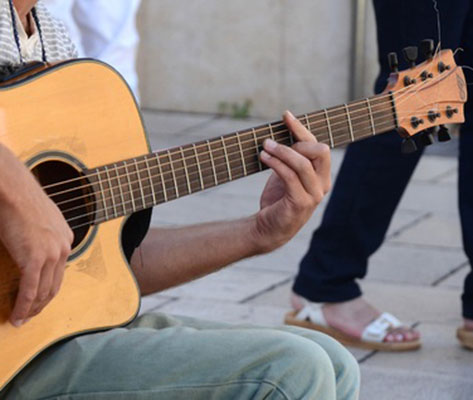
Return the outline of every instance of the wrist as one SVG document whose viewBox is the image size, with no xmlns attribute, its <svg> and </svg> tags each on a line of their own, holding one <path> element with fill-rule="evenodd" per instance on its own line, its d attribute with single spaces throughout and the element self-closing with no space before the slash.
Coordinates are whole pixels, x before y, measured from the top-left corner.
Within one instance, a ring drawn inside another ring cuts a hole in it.
<svg viewBox="0 0 473 400">
<path fill-rule="evenodd" d="M 263 218 L 258 213 L 251 217 L 250 216 L 251 226 L 251 232 L 249 236 L 252 243 L 255 248 L 256 254 L 265 254 L 273 251 L 285 244 L 288 241 L 278 235 L 275 235 L 273 231 L 267 227 L 265 223 Z"/>
</svg>

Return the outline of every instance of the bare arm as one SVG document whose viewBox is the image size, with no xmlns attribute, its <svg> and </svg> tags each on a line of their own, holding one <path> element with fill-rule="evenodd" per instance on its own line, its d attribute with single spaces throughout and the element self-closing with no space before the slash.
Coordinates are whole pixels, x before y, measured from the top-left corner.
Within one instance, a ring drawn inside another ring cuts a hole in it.
<svg viewBox="0 0 473 400">
<path fill-rule="evenodd" d="M 17 299 L 10 320 L 16 326 L 23 324 L 26 320 L 39 313 L 59 291 L 67 258 L 70 252 L 73 234 L 56 205 L 49 199 L 28 170 L 7 148 L 0 144 L 0 222 L 0 240 L 20 269 L 21 275 Z"/>
<path fill-rule="evenodd" d="M 261 155 L 261 160 L 275 171 L 266 186 L 261 199 L 261 211 L 255 215 L 244 219 L 198 225 L 189 227 L 152 230 L 132 259 L 132 266 L 143 294 L 150 294 L 197 278 L 215 271 L 229 264 L 244 258 L 274 250 L 290 240 L 307 221 L 330 187 L 330 158 L 328 147 L 317 143 L 314 137 L 290 114 L 285 114 L 285 122 L 300 142 L 291 148 L 266 141 L 264 145 L 265 150 Z"/>
</svg>

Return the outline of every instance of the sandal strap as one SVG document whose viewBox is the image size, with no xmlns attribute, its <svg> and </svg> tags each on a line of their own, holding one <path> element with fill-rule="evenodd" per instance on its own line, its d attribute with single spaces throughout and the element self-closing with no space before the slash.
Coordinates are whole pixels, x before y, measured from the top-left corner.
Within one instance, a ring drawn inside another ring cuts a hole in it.
<svg viewBox="0 0 473 400">
<path fill-rule="evenodd" d="M 323 314 L 322 310 L 322 306 L 317 304 L 312 303 L 308 303 L 296 314 L 296 318 L 303 321 L 309 321 L 316 324 L 323 326 L 328 326 L 327 322 Z"/>
<path fill-rule="evenodd" d="M 398 328 L 402 326 L 401 322 L 395 317 L 392 314 L 384 312 L 377 318 L 368 325 L 364 330 L 362 334 L 362 341 L 383 342 L 388 333 L 393 329 Z"/>
</svg>

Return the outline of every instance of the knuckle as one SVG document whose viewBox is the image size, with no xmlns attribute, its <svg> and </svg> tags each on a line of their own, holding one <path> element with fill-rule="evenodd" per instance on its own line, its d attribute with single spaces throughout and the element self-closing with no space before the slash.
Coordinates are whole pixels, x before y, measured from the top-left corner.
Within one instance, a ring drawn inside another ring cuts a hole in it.
<svg viewBox="0 0 473 400">
<path fill-rule="evenodd" d="M 23 297 L 26 302 L 30 303 L 34 302 L 37 296 L 37 294 L 36 290 L 31 289 L 33 290 L 28 290 L 24 293 Z"/>
</svg>

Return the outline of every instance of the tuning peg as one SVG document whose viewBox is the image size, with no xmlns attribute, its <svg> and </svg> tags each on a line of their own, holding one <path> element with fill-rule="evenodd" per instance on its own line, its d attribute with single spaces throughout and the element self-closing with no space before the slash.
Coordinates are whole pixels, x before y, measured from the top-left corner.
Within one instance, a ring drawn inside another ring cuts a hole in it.
<svg viewBox="0 0 473 400">
<path fill-rule="evenodd" d="M 429 129 L 422 131 L 418 137 L 418 144 L 425 147 L 425 146 L 429 146 L 433 144 L 434 142 L 434 138 L 433 133 L 434 129 L 430 128 Z"/>
<path fill-rule="evenodd" d="M 409 154 L 413 153 L 418 150 L 418 147 L 414 139 L 410 138 L 407 138 L 402 142 L 401 149 L 402 154 Z"/>
<path fill-rule="evenodd" d="M 410 47 L 406 47 L 403 49 L 403 53 L 404 57 L 406 60 L 410 65 L 410 67 L 415 67 L 415 62 L 417 59 L 418 55 L 418 51 L 417 47 L 413 46 L 408 46 Z"/>
<path fill-rule="evenodd" d="M 434 41 L 431 39 L 425 39 L 421 41 L 420 46 L 421 51 L 427 60 L 431 60 L 433 56 L 434 48 Z"/>
<path fill-rule="evenodd" d="M 388 60 L 389 66 L 391 70 L 393 73 L 397 73 L 398 71 L 398 67 L 399 63 L 398 62 L 398 58 L 397 53 L 393 52 L 392 52 L 388 54 Z"/>
<path fill-rule="evenodd" d="M 440 142 L 446 142 L 450 140 L 451 140 L 451 136 L 449 133 L 448 128 L 441 124 L 437 134 L 438 140 Z"/>
</svg>

